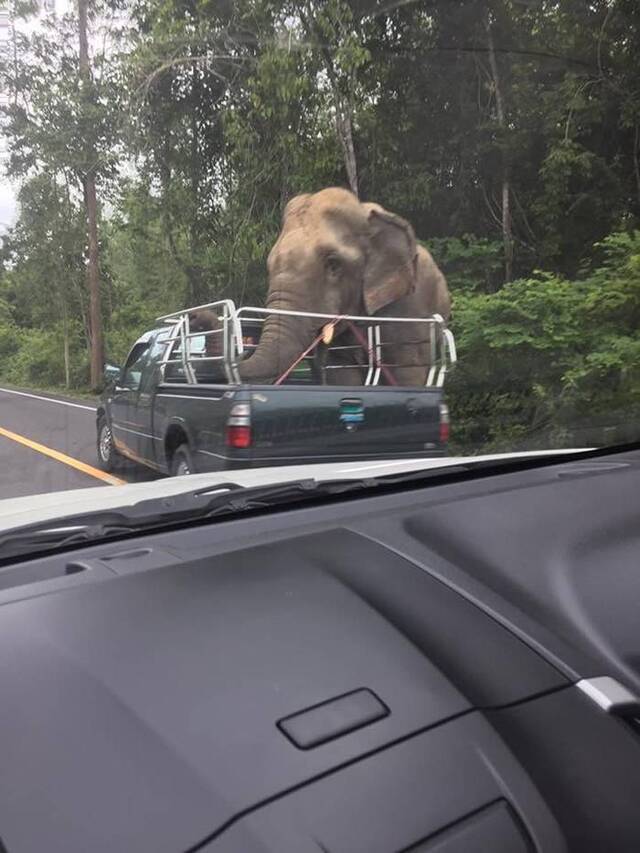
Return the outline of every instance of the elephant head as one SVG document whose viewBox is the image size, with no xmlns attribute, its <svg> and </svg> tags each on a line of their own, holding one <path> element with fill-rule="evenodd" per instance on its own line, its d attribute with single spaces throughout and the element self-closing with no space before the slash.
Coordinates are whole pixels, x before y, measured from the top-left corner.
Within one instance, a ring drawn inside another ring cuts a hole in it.
<svg viewBox="0 0 640 853">
<path fill-rule="evenodd" d="M 269 286 L 267 308 L 336 315 L 350 314 L 373 315 L 414 292 L 418 278 L 419 252 L 412 227 L 403 219 L 374 204 L 361 202 L 349 191 L 338 188 L 328 188 L 314 194 L 301 195 L 291 200 L 285 209 L 281 232 L 268 257 Z M 309 346 L 320 332 L 322 323 L 317 319 L 269 315 L 265 321 L 259 345 L 254 354 L 240 365 L 241 379 L 246 382 L 271 383 L 286 370 Z M 440 309 L 434 292 L 433 306 L 425 308 L 425 315 Z"/>
</svg>

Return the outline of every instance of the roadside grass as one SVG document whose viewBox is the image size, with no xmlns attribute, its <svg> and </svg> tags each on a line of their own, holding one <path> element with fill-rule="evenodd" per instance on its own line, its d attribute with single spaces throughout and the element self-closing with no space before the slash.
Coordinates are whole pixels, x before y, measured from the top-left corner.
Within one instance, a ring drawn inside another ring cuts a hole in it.
<svg viewBox="0 0 640 853">
<path fill-rule="evenodd" d="M 88 388 L 79 388 L 69 389 L 59 386 L 37 385 L 17 385 L 14 383 L 3 381 L 0 376 L 0 386 L 9 390 L 20 391 L 27 393 L 42 394 L 72 401 L 97 403 L 98 399 L 98 395 L 93 392 Z"/>
</svg>

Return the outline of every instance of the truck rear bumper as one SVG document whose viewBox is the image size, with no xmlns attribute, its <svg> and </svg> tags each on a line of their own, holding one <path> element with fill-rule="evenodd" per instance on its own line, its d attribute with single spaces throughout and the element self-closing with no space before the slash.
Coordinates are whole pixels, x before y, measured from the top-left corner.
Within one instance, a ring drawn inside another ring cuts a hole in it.
<svg viewBox="0 0 640 853">
<path fill-rule="evenodd" d="M 438 458 L 448 457 L 449 453 L 447 447 L 441 447 L 422 452 L 392 453 L 341 454 L 276 456 L 258 453 L 255 449 L 248 451 L 229 451 L 228 455 L 210 453 L 202 450 L 197 452 L 197 465 L 198 471 L 238 470 L 247 468 L 296 466 L 314 464 L 341 464 L 346 463 L 408 461 L 415 459 Z"/>
</svg>

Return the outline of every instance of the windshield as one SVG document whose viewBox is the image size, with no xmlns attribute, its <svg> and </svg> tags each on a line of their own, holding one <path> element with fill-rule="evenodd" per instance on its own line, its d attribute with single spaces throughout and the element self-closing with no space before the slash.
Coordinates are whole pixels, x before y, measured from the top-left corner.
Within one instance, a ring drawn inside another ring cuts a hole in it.
<svg viewBox="0 0 640 853">
<path fill-rule="evenodd" d="M 232 472 L 277 467 L 281 483 L 293 466 L 332 465 L 331 480 L 366 462 L 390 472 L 488 454 L 601 448 L 639 440 L 640 420 L 640 6 L 633 0 L 241 0 L 233 3 L 192 0 L 0 0 L 0 500 L 91 488 L 96 495 L 137 482 L 148 483 L 147 497 L 162 493 L 170 477 L 211 473 L 228 482 Z M 47 511 L 65 512 L 59 495 Z"/>
</svg>

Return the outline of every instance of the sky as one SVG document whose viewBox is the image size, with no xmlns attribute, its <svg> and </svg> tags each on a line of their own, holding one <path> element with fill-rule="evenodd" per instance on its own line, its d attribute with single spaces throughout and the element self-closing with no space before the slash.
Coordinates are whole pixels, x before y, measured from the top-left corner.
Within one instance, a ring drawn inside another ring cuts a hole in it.
<svg viewBox="0 0 640 853">
<path fill-rule="evenodd" d="M 10 182 L 5 174 L 6 160 L 6 142 L 0 135 L 0 233 L 13 225 L 16 217 L 16 196 L 18 188 L 14 182 Z M 36 19 L 21 23 L 21 29 L 28 31 L 35 29 L 44 15 L 53 13 L 62 14 L 68 10 L 72 0 L 41 0 L 41 13 Z M 0 51 L 7 48 L 10 33 L 10 23 L 6 0 L 0 0 Z M 6 101 L 7 94 L 0 90 L 0 104 Z"/>
<path fill-rule="evenodd" d="M 4 231 L 14 223 L 16 210 L 15 199 L 15 193 L 14 188 L 9 183 L 7 179 L 3 177 L 0 186 L 0 231 Z"/>
</svg>

